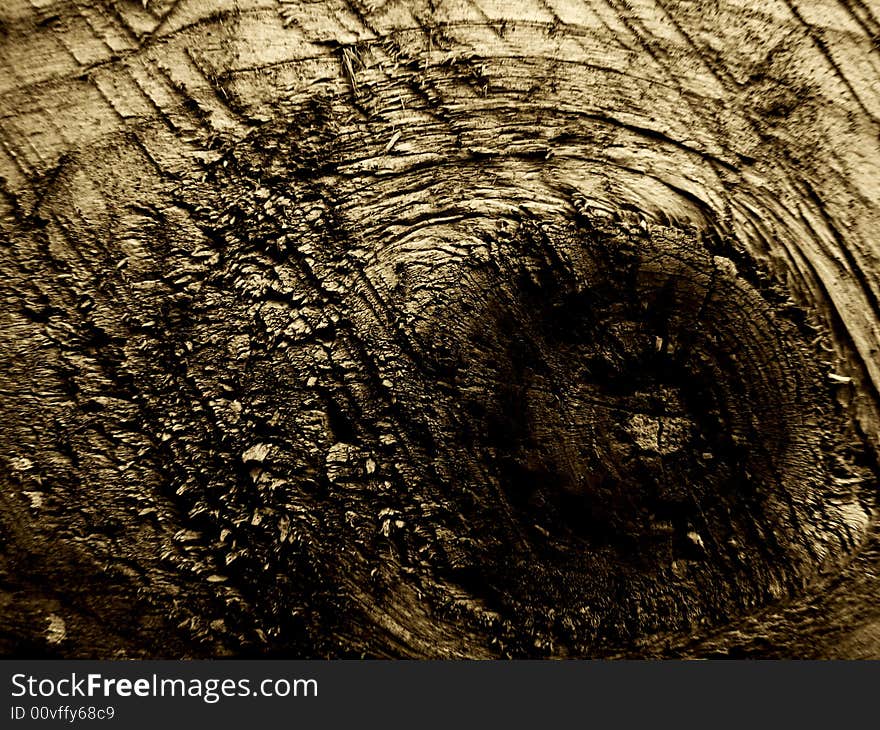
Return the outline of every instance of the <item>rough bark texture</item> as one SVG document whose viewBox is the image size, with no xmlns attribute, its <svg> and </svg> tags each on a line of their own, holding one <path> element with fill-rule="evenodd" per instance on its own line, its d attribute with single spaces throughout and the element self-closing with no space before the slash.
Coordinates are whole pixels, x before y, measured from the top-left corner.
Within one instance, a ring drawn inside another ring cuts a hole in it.
<svg viewBox="0 0 880 730">
<path fill-rule="evenodd" d="M 0 152 L 3 288 L 0 531 L 0 650 L 6 655 L 83 657 L 304 656 L 500 657 L 691 656 L 880 657 L 880 557 L 875 523 L 880 392 L 879 13 L 867 0 L 772 0 L 760 3 L 659 0 L 217 0 L 4 0 L 0 9 Z"/>
</svg>

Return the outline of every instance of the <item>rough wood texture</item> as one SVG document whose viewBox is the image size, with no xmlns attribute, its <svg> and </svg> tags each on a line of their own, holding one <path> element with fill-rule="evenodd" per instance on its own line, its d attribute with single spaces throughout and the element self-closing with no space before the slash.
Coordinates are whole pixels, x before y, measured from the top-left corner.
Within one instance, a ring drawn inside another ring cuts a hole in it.
<svg viewBox="0 0 880 730">
<path fill-rule="evenodd" d="M 875 523 L 880 393 L 879 11 L 864 0 L 677 1 L 629 0 L 217 0 L 5 0 L 0 7 L 0 151 L 3 295 L 0 532 L 0 650 L 7 655 L 87 657 L 266 656 L 711 656 L 880 657 L 880 558 Z"/>
</svg>

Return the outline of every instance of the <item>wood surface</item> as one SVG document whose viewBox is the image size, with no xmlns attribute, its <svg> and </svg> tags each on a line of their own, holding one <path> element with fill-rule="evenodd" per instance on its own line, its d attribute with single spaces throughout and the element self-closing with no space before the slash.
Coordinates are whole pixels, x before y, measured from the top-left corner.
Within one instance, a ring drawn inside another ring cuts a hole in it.
<svg viewBox="0 0 880 730">
<path fill-rule="evenodd" d="M 95 0 L 3 0 L 0 11 L 0 257 L 3 326 L 0 330 L 0 654 L 31 657 L 759 657 L 880 658 L 880 553 L 875 519 L 880 428 L 880 8 L 867 0 L 386 0 Z"/>
</svg>

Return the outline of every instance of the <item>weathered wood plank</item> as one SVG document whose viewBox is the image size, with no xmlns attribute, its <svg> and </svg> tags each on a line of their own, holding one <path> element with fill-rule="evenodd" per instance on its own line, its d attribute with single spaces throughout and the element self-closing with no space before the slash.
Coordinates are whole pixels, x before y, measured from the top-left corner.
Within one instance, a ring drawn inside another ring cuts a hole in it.
<svg viewBox="0 0 880 730">
<path fill-rule="evenodd" d="M 646 655 L 877 656 L 876 506 L 880 348 L 878 64 L 876 11 L 857 0 L 705 4 L 667 0 L 283 1 L 72 2 L 6 3 L 0 11 L 3 333 L 0 347 L 5 487 L 0 494 L 0 647 L 5 654 L 83 656 L 537 656 Z"/>
</svg>

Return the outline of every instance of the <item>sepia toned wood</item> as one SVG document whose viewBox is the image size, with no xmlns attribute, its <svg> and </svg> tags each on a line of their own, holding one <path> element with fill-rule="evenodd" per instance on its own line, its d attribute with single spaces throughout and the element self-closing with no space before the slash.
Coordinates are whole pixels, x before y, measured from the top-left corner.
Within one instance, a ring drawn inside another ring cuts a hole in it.
<svg viewBox="0 0 880 730">
<path fill-rule="evenodd" d="M 0 650 L 5 656 L 120 657 L 880 657 L 880 592 L 876 511 L 880 345 L 880 141 L 880 11 L 866 0 L 785 0 L 760 3 L 629 0 L 6 0 L 0 8 L 0 154 L 3 293 L 0 530 Z"/>
</svg>

